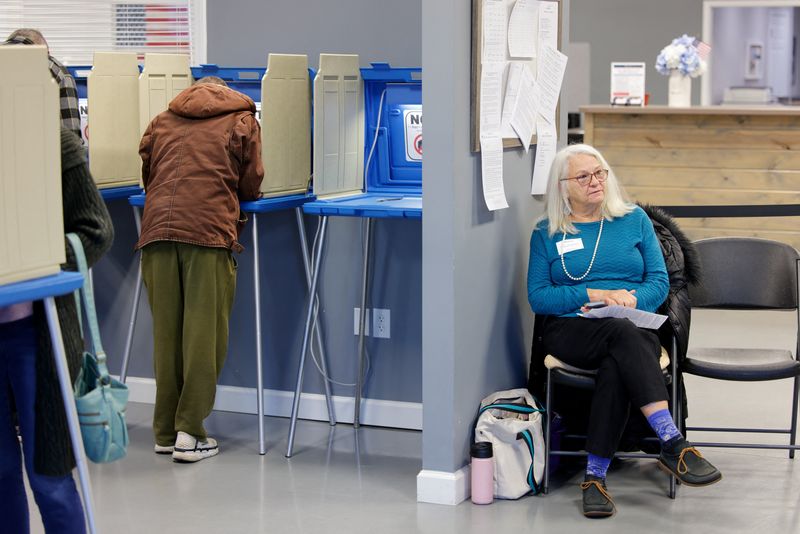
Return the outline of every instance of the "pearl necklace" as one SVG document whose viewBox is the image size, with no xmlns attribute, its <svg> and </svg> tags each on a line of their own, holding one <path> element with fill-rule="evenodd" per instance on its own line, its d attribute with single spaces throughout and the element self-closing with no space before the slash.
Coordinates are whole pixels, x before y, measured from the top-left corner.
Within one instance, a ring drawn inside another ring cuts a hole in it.
<svg viewBox="0 0 800 534">
<path fill-rule="evenodd" d="M 566 238 L 566 232 L 563 233 L 561 242 L 562 244 L 560 257 L 562 268 L 568 278 L 574 281 L 579 281 L 584 279 L 588 275 L 592 268 L 595 260 L 603 228 L 604 217 L 601 217 L 600 221 L 600 225 L 596 242 L 590 263 L 586 271 L 580 277 L 576 277 L 569 273 L 566 267 L 564 259 L 564 254 L 563 252 L 564 248 L 563 244 Z"/>
</svg>

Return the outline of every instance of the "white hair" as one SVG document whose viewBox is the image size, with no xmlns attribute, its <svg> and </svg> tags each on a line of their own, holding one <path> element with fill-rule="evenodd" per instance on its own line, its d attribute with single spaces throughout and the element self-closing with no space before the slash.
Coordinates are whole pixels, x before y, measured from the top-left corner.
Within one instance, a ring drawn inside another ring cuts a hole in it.
<svg viewBox="0 0 800 534">
<path fill-rule="evenodd" d="M 573 144 L 562 149 L 555 156 L 550 169 L 545 199 L 545 213 L 537 222 L 544 220 L 549 220 L 549 233 L 551 237 L 558 232 L 574 234 L 577 230 L 570 220 L 569 216 L 571 211 L 567 188 L 561 180 L 568 177 L 569 163 L 572 157 L 583 154 L 593 156 L 603 168 L 608 170 L 608 175 L 605 182 L 604 198 L 601 208 L 601 216 L 609 221 L 616 217 L 621 217 L 632 211 L 635 207 L 617 180 L 614 172 L 600 152 L 592 146 L 584 144 Z"/>
</svg>

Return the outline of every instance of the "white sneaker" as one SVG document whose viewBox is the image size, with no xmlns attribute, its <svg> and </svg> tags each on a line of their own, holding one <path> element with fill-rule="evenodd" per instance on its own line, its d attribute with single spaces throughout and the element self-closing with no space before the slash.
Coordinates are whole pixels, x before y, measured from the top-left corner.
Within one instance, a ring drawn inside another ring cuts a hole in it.
<svg viewBox="0 0 800 534">
<path fill-rule="evenodd" d="M 172 454 L 174 450 L 174 446 L 172 445 L 166 446 L 158 445 L 157 442 L 154 446 L 154 452 L 157 454 Z"/>
<path fill-rule="evenodd" d="M 179 430 L 172 455 L 174 461 L 179 462 L 196 462 L 206 458 L 213 457 L 219 453 L 219 449 L 215 439 L 209 437 L 205 441 L 201 441 L 184 432 Z"/>
</svg>

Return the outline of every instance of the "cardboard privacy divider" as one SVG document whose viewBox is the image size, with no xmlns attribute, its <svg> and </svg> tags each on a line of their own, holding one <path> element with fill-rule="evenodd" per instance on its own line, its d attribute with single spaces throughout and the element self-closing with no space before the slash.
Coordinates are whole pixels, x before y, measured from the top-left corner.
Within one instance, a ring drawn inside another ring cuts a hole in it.
<svg viewBox="0 0 800 534">
<path fill-rule="evenodd" d="M 15 74 L 0 77 L 0 207 L 0 285 L 57 273 L 65 258 L 61 191 L 59 90 L 49 71 L 46 47 L 41 46 L 2 46 L 0 50 L 0 71 Z"/>
<path fill-rule="evenodd" d="M 344 55 L 320 54 L 319 70 L 314 81 L 314 194 L 320 197 L 351 195 L 362 191 L 364 182 L 364 112 L 363 85 L 360 72 L 358 55 Z"/>
<path fill-rule="evenodd" d="M 145 54 L 144 67 L 139 78 L 139 115 L 140 137 L 142 136 L 151 120 L 157 115 L 167 109 L 170 101 L 182 91 L 192 85 L 192 77 L 189 65 L 189 56 L 178 54 Z M 144 187 L 140 179 L 140 186 Z"/>
<path fill-rule="evenodd" d="M 267 70 L 262 80 L 261 92 L 262 128 L 262 156 L 265 174 L 261 189 L 265 196 L 273 196 L 306 192 L 311 172 L 311 98 L 307 55 L 269 54 Z"/>
<path fill-rule="evenodd" d="M 188 55 L 172 54 L 149 54 L 145 55 L 144 67 L 139 79 L 139 95 L 140 135 L 143 135 L 150 121 L 157 115 L 167 109 L 170 101 L 182 91 L 191 85 L 192 79 Z"/>
<path fill-rule="evenodd" d="M 91 140 L 89 144 L 89 159 L 92 176 L 99 187 L 111 187 L 138 184 L 141 177 L 141 161 L 138 154 L 138 145 L 141 137 L 139 119 L 139 71 L 136 53 L 95 52 L 93 66 L 87 80 L 88 106 L 91 111 L 87 118 Z"/>
</svg>

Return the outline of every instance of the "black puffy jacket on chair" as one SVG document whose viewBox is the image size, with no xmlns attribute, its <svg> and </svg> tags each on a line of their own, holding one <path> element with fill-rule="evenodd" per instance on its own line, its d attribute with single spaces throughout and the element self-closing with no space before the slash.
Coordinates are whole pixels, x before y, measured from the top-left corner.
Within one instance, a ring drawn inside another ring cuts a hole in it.
<svg viewBox="0 0 800 534">
<path fill-rule="evenodd" d="M 701 277 L 701 267 L 698 255 L 692 244 L 669 214 L 656 206 L 640 205 L 651 220 L 660 243 L 668 274 L 670 286 L 667 298 L 657 311 L 661 314 L 667 315 L 668 319 L 658 332 L 663 346 L 671 350 L 671 335 L 676 336 L 679 364 L 686 357 L 691 319 L 691 305 L 687 286 L 699 282 Z M 564 422 L 569 433 L 584 433 L 589 412 L 590 392 L 562 390 L 557 390 L 556 411 L 564 417 Z M 541 336 L 541 316 L 535 316 L 534 331 L 531 355 L 528 388 L 537 398 L 543 399 L 545 395 L 546 370 L 544 366 L 544 353 Z M 641 448 L 641 437 L 652 435 L 646 421 L 639 410 L 633 407 L 628 425 L 620 443 L 619 450 L 635 450 Z M 678 422 L 682 430 L 685 426 L 685 418 L 688 414 L 685 391 L 683 391 L 683 421 Z M 683 381 L 679 378 L 679 387 L 683 390 Z"/>
</svg>

